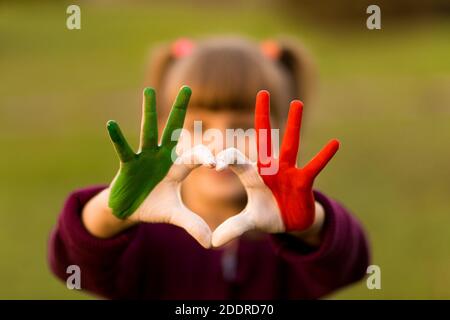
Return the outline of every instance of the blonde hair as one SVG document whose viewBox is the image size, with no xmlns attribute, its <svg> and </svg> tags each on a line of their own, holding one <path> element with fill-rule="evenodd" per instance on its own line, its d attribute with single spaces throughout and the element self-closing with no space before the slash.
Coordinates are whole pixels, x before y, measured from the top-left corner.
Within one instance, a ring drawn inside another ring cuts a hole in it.
<svg viewBox="0 0 450 320">
<path fill-rule="evenodd" d="M 172 44 L 161 44 L 153 50 L 147 74 L 146 85 L 156 88 L 160 116 L 166 116 L 172 101 L 183 84 L 191 87 L 192 93 L 190 107 L 201 108 L 212 110 L 253 110 L 257 91 L 267 89 L 271 95 L 271 114 L 278 122 L 287 116 L 290 100 L 299 99 L 305 102 L 309 101 L 315 76 L 313 64 L 310 57 L 302 46 L 293 39 L 283 39 L 271 41 L 276 44 L 276 56 L 270 56 L 264 53 L 260 43 L 241 37 L 214 37 L 200 40 L 194 43 L 192 50 L 189 54 L 178 58 L 173 52 Z"/>
</svg>

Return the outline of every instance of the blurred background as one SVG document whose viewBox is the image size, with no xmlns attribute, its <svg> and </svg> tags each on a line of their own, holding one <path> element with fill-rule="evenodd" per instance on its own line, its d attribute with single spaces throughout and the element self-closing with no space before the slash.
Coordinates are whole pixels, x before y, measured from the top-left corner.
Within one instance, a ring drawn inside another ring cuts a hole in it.
<svg viewBox="0 0 450 320">
<path fill-rule="evenodd" d="M 71 299 L 90 299 L 90 295 L 70 290 L 50 274 L 46 260 L 48 235 L 69 192 L 79 187 L 110 182 L 118 164 L 104 125 L 109 118 L 118 120 L 132 145 L 137 147 L 140 118 L 141 93 L 149 50 L 153 44 L 183 37 L 197 37 L 219 34 L 242 34 L 261 40 L 280 35 L 290 35 L 301 40 L 312 53 L 319 68 L 319 89 L 308 109 L 308 124 L 305 128 L 300 163 L 312 156 L 331 137 L 340 138 L 342 145 L 340 152 L 317 182 L 317 187 L 346 204 L 363 223 L 371 240 L 374 263 L 381 267 L 382 290 L 367 290 L 365 280 L 331 295 L 330 299 L 450 298 L 450 31 L 449 1 L 363 1 L 278 1 L 214 2 L 208 1 L 185 2 L 165 1 L 150 1 L 0 2 L 0 143 L 2 150 L 0 161 L 0 298 Z M 382 30 L 366 29 L 366 9 L 369 4 L 378 4 L 381 8 Z M 81 30 L 66 29 L 66 6 L 76 3 L 81 7 Z"/>
</svg>

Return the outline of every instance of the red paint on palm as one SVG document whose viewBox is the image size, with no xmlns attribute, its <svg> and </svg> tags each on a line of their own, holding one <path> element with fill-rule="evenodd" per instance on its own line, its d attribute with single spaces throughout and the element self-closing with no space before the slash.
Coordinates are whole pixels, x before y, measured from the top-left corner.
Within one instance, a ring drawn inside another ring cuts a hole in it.
<svg viewBox="0 0 450 320">
<path fill-rule="evenodd" d="M 299 99 L 291 101 L 286 129 L 282 143 L 279 158 L 272 157 L 272 152 L 270 116 L 270 97 L 269 92 L 263 90 L 258 93 L 256 100 L 255 121 L 255 127 L 257 135 L 258 165 L 258 170 L 264 182 L 272 192 L 276 199 L 287 231 L 304 230 L 311 226 L 314 221 L 315 213 L 315 205 L 313 193 L 313 182 L 316 177 L 338 150 L 339 142 L 335 139 L 331 140 L 309 163 L 302 168 L 296 168 L 297 155 L 299 147 L 301 122 L 302 118 L 303 104 Z M 274 173 L 264 173 L 273 165 L 278 163 L 278 170 Z"/>
</svg>

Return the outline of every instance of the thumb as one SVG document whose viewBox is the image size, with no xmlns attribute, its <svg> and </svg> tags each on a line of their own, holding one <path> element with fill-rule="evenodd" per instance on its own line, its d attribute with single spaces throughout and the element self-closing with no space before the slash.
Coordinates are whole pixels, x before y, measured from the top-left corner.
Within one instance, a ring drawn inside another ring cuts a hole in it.
<svg viewBox="0 0 450 320">
<path fill-rule="evenodd" d="M 248 213 L 244 210 L 243 212 L 228 219 L 224 222 L 213 232 L 212 237 L 212 243 L 213 247 L 219 247 L 238 237 L 248 230 L 254 229 L 254 224 L 251 219 Z"/>
<path fill-rule="evenodd" d="M 188 176 L 190 172 L 196 168 L 201 165 L 205 166 L 209 168 L 215 167 L 215 159 L 212 153 L 209 148 L 203 145 L 197 145 L 191 149 L 184 151 L 183 154 L 178 157 L 169 171 L 166 177 L 170 180 L 179 182 L 183 180 Z"/>
<path fill-rule="evenodd" d="M 186 208 L 181 209 L 183 210 L 178 210 L 171 216 L 170 223 L 174 225 L 178 226 L 182 228 L 201 244 L 205 248 L 211 248 L 211 231 L 209 227 L 203 219 L 199 216 L 192 212 Z"/>
</svg>

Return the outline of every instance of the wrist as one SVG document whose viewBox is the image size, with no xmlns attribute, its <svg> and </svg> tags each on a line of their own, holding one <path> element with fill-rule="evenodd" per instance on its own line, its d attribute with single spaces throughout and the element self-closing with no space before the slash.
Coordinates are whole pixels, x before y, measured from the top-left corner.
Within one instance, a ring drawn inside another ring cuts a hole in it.
<svg viewBox="0 0 450 320">
<path fill-rule="evenodd" d="M 287 233 L 295 236 L 303 241 L 307 244 L 316 247 L 320 246 L 322 239 L 322 231 L 325 220 L 325 210 L 319 202 L 315 201 L 315 215 L 313 224 L 309 228 L 305 230 L 299 231 L 292 231 Z"/>
<path fill-rule="evenodd" d="M 120 219 L 113 215 L 112 209 L 108 206 L 109 192 L 109 188 L 102 191 L 87 202 L 82 211 L 82 222 L 89 233 L 98 238 L 109 238 L 138 223 L 138 222 L 131 219 Z"/>
</svg>

